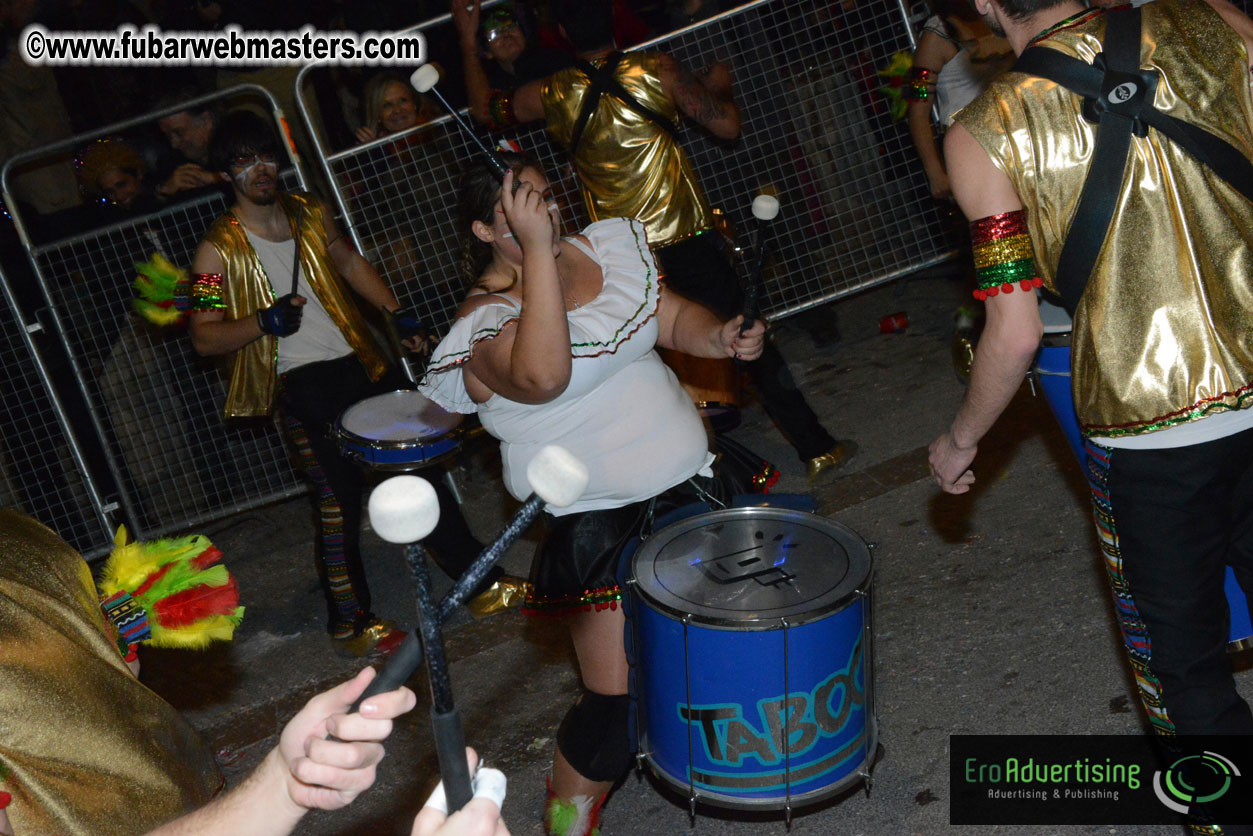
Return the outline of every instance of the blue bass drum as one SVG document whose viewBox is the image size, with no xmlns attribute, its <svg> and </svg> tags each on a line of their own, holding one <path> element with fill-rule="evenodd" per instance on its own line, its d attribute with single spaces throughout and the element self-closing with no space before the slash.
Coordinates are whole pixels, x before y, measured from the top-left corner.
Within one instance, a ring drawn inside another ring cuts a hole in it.
<svg viewBox="0 0 1253 836">
<path fill-rule="evenodd" d="M 407 472 L 437 463 L 456 453 L 462 443 L 458 428 L 465 416 L 446 411 L 415 390 L 396 390 L 367 398 L 347 408 L 339 417 L 335 431 L 341 453 L 346 458 L 372 470 L 395 472 Z"/>
<path fill-rule="evenodd" d="M 737 809 L 784 809 L 815 802 L 868 779 L 877 743 L 870 641 L 871 555 L 865 542 L 842 524 L 809 514 L 780 508 L 752 507 L 719 510 L 678 521 L 644 541 L 632 560 L 633 629 L 638 669 L 637 729 L 640 754 L 657 776 L 697 801 Z"/>
</svg>

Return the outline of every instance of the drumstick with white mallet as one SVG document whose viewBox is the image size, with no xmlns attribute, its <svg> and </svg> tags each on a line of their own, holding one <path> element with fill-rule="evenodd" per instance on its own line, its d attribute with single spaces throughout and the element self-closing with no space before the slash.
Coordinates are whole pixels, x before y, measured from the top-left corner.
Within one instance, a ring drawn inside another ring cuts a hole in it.
<svg viewBox="0 0 1253 836">
<path fill-rule="evenodd" d="M 509 169 L 494 150 L 477 135 L 470 125 L 466 123 L 457 110 L 450 105 L 436 86 L 439 80 L 439 70 L 431 64 L 425 64 L 412 73 L 410 80 L 411 85 L 419 94 L 431 93 L 462 130 L 482 152 L 498 178 L 502 180 Z"/>
<path fill-rule="evenodd" d="M 743 311 L 744 319 L 740 333 L 745 334 L 760 317 L 760 304 L 759 299 L 762 282 L 762 276 L 767 248 L 766 231 L 768 223 L 776 218 L 780 210 L 780 204 L 777 198 L 764 193 L 756 196 L 752 203 L 751 211 L 756 221 L 756 247 L 757 251 L 754 266 L 746 286 Z"/>
<path fill-rule="evenodd" d="M 433 604 L 423 551 L 419 541 L 433 530 L 438 517 L 438 502 L 429 483 L 417 477 L 394 477 L 381 484 L 371 495 L 369 505 L 371 525 L 383 539 L 405 545 L 405 554 L 417 586 L 421 638 L 409 635 L 349 711 L 353 714 L 367 697 L 395 689 L 405 682 L 426 658 L 432 694 L 432 714 L 438 757 L 444 779 L 450 812 L 461 808 L 470 798 L 470 778 L 464 762 L 464 736 L 451 691 L 440 626 L 535 519 L 546 502 L 562 508 L 575 502 L 587 487 L 587 468 L 565 449 L 552 444 L 542 449 L 528 465 L 527 476 L 534 492 L 492 544 L 482 552 L 438 605 Z"/>
</svg>

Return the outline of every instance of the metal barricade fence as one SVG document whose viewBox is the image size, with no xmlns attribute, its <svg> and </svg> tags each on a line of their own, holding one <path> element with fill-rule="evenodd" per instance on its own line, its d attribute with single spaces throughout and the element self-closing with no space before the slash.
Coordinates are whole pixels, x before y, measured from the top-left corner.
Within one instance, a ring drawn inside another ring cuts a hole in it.
<svg viewBox="0 0 1253 836">
<path fill-rule="evenodd" d="M 52 320 L 51 329 L 35 336 L 59 341 L 68 354 L 67 373 L 73 379 L 45 381 L 50 391 L 56 386 L 75 386 L 87 406 L 92 436 L 82 438 L 79 459 L 100 462 L 97 481 L 111 479 L 116 498 L 103 489 L 94 509 L 113 523 L 123 520 L 137 537 L 151 538 L 304 491 L 304 485 L 290 464 L 280 436 L 271 421 L 224 422 L 221 412 L 225 391 L 219 364 L 196 355 L 183 328 L 156 329 L 132 310 L 136 265 L 160 251 L 175 265 L 190 266 L 195 249 L 212 221 L 228 208 L 223 193 L 215 192 L 158 211 L 48 243 L 31 243 L 13 200 L 9 202 Z M 154 113 L 15 158 L 3 171 L 7 201 L 9 168 L 46 154 L 81 148 L 99 136 L 113 136 L 179 109 Z M 259 87 L 245 86 L 222 91 L 188 104 L 258 102 L 282 120 L 272 97 Z M 93 536 L 74 544 L 89 556 L 107 550 L 112 534 Z M 53 514 L 52 526 L 63 533 L 88 516 L 80 506 L 75 514 Z M 304 185 L 303 175 L 294 163 L 281 174 L 285 189 Z M 41 421 L 37 411 L 24 417 L 29 421 Z M 53 347 L 40 344 L 38 349 L 47 354 Z"/>
<path fill-rule="evenodd" d="M 44 331 L 41 322 L 23 316 L 9 277 L 0 272 L 0 286 L 5 298 L 0 310 L 0 376 L 4 397 L 0 399 L 0 506 L 18 506 L 57 531 L 78 550 L 85 553 L 109 541 L 112 535 L 102 500 L 81 455 L 81 445 L 74 439 L 68 415 L 50 380 L 49 370 L 35 344 L 35 336 Z"/>
<path fill-rule="evenodd" d="M 713 207 L 721 208 L 737 229 L 750 229 L 752 199 L 765 188 L 776 193 L 783 209 L 768 231 L 774 250 L 762 306 L 777 319 L 954 257 L 958 246 L 947 210 L 930 197 L 904 122 L 893 122 L 878 72 L 896 52 L 913 48 L 906 2 L 856 4 L 852 11 L 818 0 L 759 0 L 640 46 L 668 51 L 692 69 L 720 59 L 731 64 L 744 129 L 739 140 L 724 144 L 687 125 L 680 135 Z M 454 227 L 457 171 L 475 152 L 447 115 L 400 134 L 335 152 L 319 147 L 325 172 L 355 241 L 405 303 L 414 307 L 439 330 L 448 323 L 464 292 L 459 270 L 458 232 Z M 542 162 L 562 203 L 567 232 L 588 221 L 563 152 L 550 143 L 541 125 L 503 132 Z M 302 113 L 319 145 L 322 134 L 298 95 Z M 447 24 L 446 14 L 415 27 L 425 32 Z"/>
</svg>

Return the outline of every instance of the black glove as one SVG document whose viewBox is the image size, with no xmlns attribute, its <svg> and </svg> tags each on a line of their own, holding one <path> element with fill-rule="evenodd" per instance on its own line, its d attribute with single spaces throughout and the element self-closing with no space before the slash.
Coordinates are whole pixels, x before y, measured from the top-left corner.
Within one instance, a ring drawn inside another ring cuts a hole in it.
<svg viewBox="0 0 1253 836">
<path fill-rule="evenodd" d="M 257 318 L 260 329 L 263 333 L 281 337 L 289 336 L 297 332 L 300 326 L 304 307 L 293 304 L 295 294 L 288 294 L 278 298 L 274 304 L 267 308 L 257 311 Z"/>
<path fill-rule="evenodd" d="M 406 309 L 399 309 L 391 313 L 396 330 L 397 336 L 401 342 L 417 337 L 425 337 L 427 332 L 425 326 L 413 311 Z"/>
</svg>

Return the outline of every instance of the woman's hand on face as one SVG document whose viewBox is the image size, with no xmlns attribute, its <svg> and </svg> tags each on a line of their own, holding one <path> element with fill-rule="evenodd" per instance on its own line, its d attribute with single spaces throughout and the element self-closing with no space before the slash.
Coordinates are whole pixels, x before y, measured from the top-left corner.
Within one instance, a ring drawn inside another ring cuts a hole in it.
<svg viewBox="0 0 1253 836">
<path fill-rule="evenodd" d="M 740 315 L 724 323 L 720 330 L 719 335 L 724 351 L 728 356 L 747 361 L 755 360 L 761 355 L 764 346 L 765 324 L 759 317 L 752 326 L 741 335 L 740 331 L 743 325 L 744 317 Z"/>
<path fill-rule="evenodd" d="M 363 126 L 356 131 L 356 136 L 359 141 L 363 143 L 372 141 L 380 136 L 379 132 L 373 128 L 368 126 Z"/>
<path fill-rule="evenodd" d="M 524 254 L 544 251 L 545 247 L 551 253 L 553 234 L 552 218 L 547 203 L 540 192 L 524 181 L 520 183 L 516 191 L 513 187 L 515 178 L 513 172 L 507 172 L 502 182 L 501 201 L 505 217 Z"/>
</svg>

